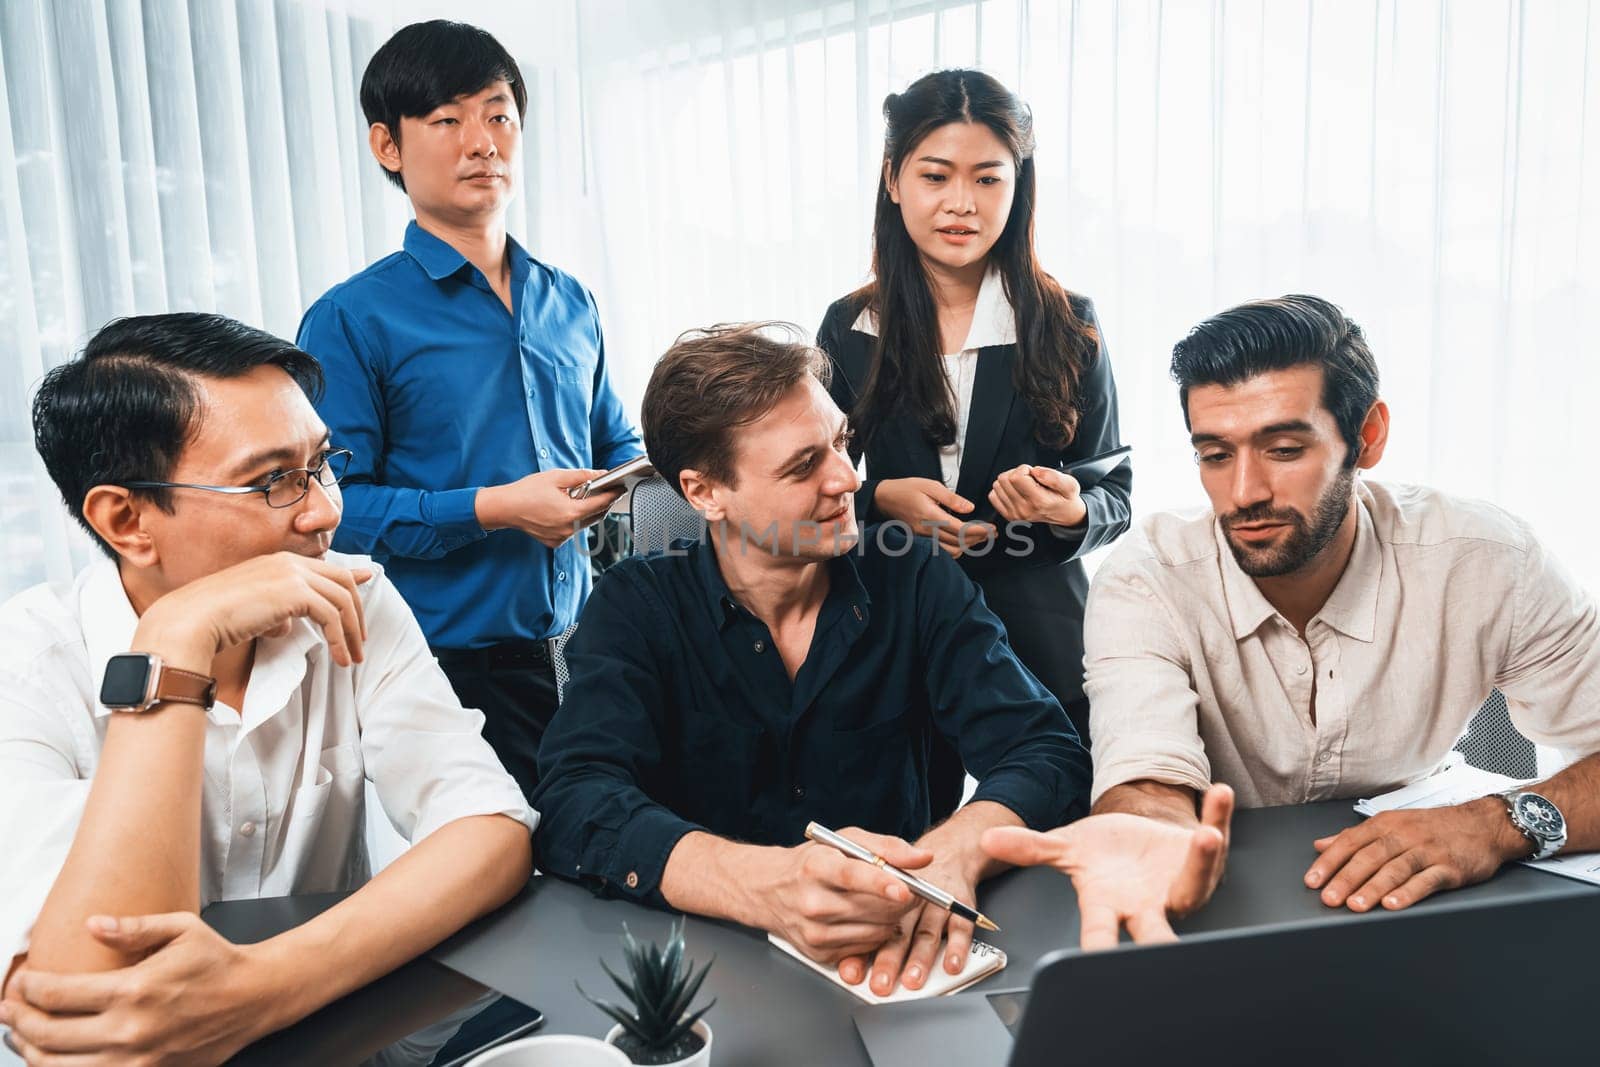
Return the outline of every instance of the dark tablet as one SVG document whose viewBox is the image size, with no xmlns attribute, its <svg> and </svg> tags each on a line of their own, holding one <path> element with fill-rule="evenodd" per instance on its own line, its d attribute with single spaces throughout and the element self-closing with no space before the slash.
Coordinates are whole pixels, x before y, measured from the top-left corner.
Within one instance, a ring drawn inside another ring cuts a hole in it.
<svg viewBox="0 0 1600 1067">
<path fill-rule="evenodd" d="M 1123 446 L 1093 457 L 1068 464 L 1063 469 L 1066 473 L 1070 474 L 1079 482 L 1080 490 L 1087 490 L 1093 488 L 1110 473 L 1124 463 L 1131 454 L 1131 446 Z"/>
</svg>

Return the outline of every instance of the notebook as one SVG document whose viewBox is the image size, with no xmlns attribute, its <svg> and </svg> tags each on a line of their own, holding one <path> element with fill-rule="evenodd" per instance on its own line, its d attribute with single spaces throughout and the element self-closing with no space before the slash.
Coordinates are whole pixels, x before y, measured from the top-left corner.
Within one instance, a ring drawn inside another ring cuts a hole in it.
<svg viewBox="0 0 1600 1067">
<path fill-rule="evenodd" d="M 846 984 L 839 976 L 836 966 L 820 964 L 805 956 L 787 940 L 769 932 L 769 942 L 810 969 L 869 1004 L 891 1004 L 951 994 L 967 987 L 1004 968 L 1008 958 L 1003 950 L 982 941 L 973 941 L 965 966 L 959 974 L 952 975 L 937 963 L 922 989 L 909 990 L 899 984 L 888 996 L 880 996 L 871 991 L 867 979 L 855 985 Z"/>
</svg>

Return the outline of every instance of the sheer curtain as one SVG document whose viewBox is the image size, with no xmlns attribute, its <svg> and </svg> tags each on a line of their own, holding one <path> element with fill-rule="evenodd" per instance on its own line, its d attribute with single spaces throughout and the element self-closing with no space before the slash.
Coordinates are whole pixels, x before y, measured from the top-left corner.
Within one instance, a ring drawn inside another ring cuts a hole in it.
<svg viewBox="0 0 1600 1067">
<path fill-rule="evenodd" d="M 42 579 L 63 580 L 90 555 L 33 455 L 26 403 L 40 375 L 114 315 L 187 308 L 218 310 L 291 337 L 302 309 L 328 286 L 397 246 L 408 208 L 367 156 L 356 88 L 368 56 L 395 27 L 422 16 L 470 19 L 498 34 L 518 58 L 531 87 L 523 182 L 510 227 L 536 254 L 570 270 L 596 290 L 621 391 L 636 404 L 653 358 L 684 328 L 738 318 L 786 318 L 813 330 L 828 302 L 864 280 L 885 95 L 930 68 L 978 64 L 1021 92 L 1035 111 L 1041 186 L 1037 236 L 1046 265 L 1066 286 L 1096 297 L 1121 389 L 1125 438 L 1136 446 L 1137 511 L 1202 502 L 1165 363 L 1172 344 L 1196 321 L 1239 299 L 1307 290 L 1335 299 L 1368 330 L 1394 411 L 1393 443 L 1378 475 L 1486 496 L 1523 515 L 1591 587 L 1600 573 L 1584 537 L 1595 525 L 1584 433 L 1600 386 L 1600 281 L 1592 250 L 1600 237 L 1600 165 L 1588 137 L 1600 121 L 1600 22 L 1584 0 L 996 0 L 920 3 L 909 0 L 553 0 L 525 5 L 341 0 L 5 0 L 0 9 L 0 597 Z"/>
</svg>

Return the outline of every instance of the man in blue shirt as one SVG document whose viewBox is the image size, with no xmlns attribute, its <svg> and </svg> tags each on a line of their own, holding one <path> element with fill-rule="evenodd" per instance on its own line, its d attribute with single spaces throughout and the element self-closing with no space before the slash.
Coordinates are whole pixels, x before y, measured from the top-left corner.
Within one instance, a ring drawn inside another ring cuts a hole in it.
<svg viewBox="0 0 1600 1067">
<path fill-rule="evenodd" d="M 533 258 L 505 232 L 505 212 L 517 186 L 525 88 L 514 60 L 491 35 L 468 25 L 435 20 L 404 27 L 375 53 L 362 79 L 361 94 L 373 155 L 410 199 L 416 218 L 406 231 L 403 248 L 330 290 L 305 313 L 298 344 L 322 361 L 329 384 L 319 411 L 338 445 L 355 453 L 345 479 L 345 509 L 334 547 L 378 558 L 413 610 L 461 701 L 485 712 L 485 736 L 526 791 L 535 786 L 537 744 L 558 700 L 548 642 L 576 621 L 591 584 L 579 533 L 617 499 L 617 491 L 572 501 L 565 490 L 643 451 L 609 379 L 598 316 L 589 292 L 570 276 Z"/>
<path fill-rule="evenodd" d="M 827 360 L 817 348 L 773 340 L 754 327 L 724 327 L 679 340 L 657 365 L 644 398 L 643 419 L 653 464 L 711 524 L 711 542 L 663 556 L 625 560 L 602 579 L 568 648 L 569 696 L 544 737 L 535 802 L 544 817 L 536 845 L 542 869 L 617 895 L 775 931 L 855 984 L 870 974 L 874 992 L 924 985 L 935 962 L 958 974 L 969 950 L 971 925 L 909 895 L 903 885 L 869 865 L 803 839 L 808 820 L 840 828 L 881 855 L 972 903 L 978 882 L 1001 867 L 978 848 L 986 827 L 1046 827 L 1085 810 L 1090 762 L 1058 701 L 1015 659 L 1001 625 L 954 561 L 896 523 L 857 531 L 851 495 L 861 483 L 848 456 L 846 420 L 826 390 Z M 936 735 L 949 740 L 979 783 L 971 802 L 932 829 L 927 756 Z"/>
</svg>

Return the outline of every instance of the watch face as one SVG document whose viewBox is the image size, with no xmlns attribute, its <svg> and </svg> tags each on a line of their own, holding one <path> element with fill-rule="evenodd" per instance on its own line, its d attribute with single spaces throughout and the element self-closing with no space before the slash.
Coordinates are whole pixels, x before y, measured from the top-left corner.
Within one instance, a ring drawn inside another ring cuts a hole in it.
<svg viewBox="0 0 1600 1067">
<path fill-rule="evenodd" d="M 1558 809 L 1546 799 L 1536 794 L 1524 793 L 1516 799 L 1516 811 L 1523 823 L 1536 835 L 1547 840 L 1559 837 L 1564 831 L 1564 819 Z"/>
<path fill-rule="evenodd" d="M 110 708 L 125 708 L 142 706 L 145 702 L 151 662 L 150 656 L 142 654 L 121 654 L 112 657 L 108 660 L 103 679 L 100 697 L 101 705 Z"/>
</svg>

